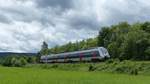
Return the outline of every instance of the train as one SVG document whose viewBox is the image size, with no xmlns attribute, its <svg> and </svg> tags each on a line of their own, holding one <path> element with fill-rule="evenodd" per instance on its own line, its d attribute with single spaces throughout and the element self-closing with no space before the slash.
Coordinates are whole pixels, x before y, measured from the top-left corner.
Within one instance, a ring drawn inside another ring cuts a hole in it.
<svg viewBox="0 0 150 84">
<path fill-rule="evenodd" d="M 45 55 L 41 56 L 40 61 L 42 63 L 59 63 L 64 62 L 62 63 L 71 62 L 93 62 L 100 61 L 104 59 L 110 58 L 110 56 L 106 48 L 102 47 L 97 47 L 95 48 L 84 50 L 71 52 L 56 54 Z"/>
</svg>

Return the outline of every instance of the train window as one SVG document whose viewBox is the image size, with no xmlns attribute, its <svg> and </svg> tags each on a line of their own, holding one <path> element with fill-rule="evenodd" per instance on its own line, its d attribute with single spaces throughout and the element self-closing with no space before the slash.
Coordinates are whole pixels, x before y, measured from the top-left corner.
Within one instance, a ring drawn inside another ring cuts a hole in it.
<svg viewBox="0 0 150 84">
<path fill-rule="evenodd" d="M 76 52 L 75 54 L 71 54 L 67 57 L 70 58 L 78 58 L 79 56 Z"/>
<path fill-rule="evenodd" d="M 83 57 L 91 57 L 92 56 L 92 52 L 85 52 L 84 54 L 83 52 Z"/>
<path fill-rule="evenodd" d="M 84 52 L 76 53 L 72 53 L 64 55 L 65 54 L 54 55 L 56 56 L 53 55 L 48 57 L 48 60 L 63 59 L 68 58 L 66 59 L 75 58 L 79 58 L 82 54 L 82 57 L 92 57 L 93 56 L 93 52 L 95 56 L 99 56 L 99 52 L 97 51 L 91 51 L 89 52 Z M 67 57 L 66 58 L 66 56 L 67 56 Z"/>
</svg>

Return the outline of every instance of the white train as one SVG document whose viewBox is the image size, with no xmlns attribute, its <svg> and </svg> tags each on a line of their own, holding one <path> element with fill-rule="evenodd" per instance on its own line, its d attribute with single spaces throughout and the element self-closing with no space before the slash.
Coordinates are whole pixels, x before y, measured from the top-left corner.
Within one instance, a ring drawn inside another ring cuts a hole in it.
<svg viewBox="0 0 150 84">
<path fill-rule="evenodd" d="M 47 63 L 56 62 L 72 62 L 87 61 L 99 61 L 106 58 L 110 58 L 110 56 L 106 48 L 102 47 L 99 47 L 95 48 L 86 50 L 71 52 L 57 54 L 53 54 L 49 55 L 41 56 L 40 61 L 43 63 L 49 62 Z"/>
</svg>

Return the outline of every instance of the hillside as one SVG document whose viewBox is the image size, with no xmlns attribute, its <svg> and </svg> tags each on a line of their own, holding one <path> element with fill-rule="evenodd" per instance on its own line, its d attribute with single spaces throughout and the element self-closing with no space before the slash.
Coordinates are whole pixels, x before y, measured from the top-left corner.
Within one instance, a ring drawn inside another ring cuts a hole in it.
<svg viewBox="0 0 150 84">
<path fill-rule="evenodd" d="M 22 56 L 36 56 L 36 53 L 22 53 L 10 52 L 0 52 L 0 57 L 9 56 L 15 55 Z"/>
</svg>

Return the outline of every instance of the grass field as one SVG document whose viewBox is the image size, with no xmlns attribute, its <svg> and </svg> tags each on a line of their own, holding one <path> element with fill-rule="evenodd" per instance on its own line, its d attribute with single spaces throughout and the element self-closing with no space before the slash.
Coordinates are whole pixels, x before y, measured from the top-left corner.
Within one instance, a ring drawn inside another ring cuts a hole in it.
<svg viewBox="0 0 150 84">
<path fill-rule="evenodd" d="M 24 68 L 0 67 L 0 84 L 150 84 L 150 76 L 146 76 L 138 75 L 137 76 L 122 74 L 116 74 L 108 73 L 98 72 L 94 72 L 76 71 L 65 71 L 50 69 L 49 70 L 47 69 L 28 68 Z"/>
</svg>

